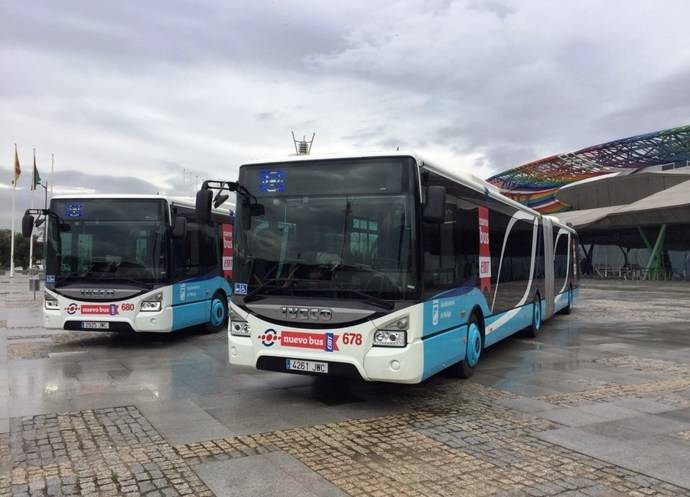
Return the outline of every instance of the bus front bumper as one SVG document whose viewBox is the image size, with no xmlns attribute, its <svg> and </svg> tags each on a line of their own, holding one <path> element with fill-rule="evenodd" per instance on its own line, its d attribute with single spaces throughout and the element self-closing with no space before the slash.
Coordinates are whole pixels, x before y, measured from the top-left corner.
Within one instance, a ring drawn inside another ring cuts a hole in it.
<svg viewBox="0 0 690 497">
<path fill-rule="evenodd" d="M 232 336 L 228 331 L 229 349 L 229 362 L 234 365 L 248 366 L 260 369 L 297 374 L 312 374 L 319 377 L 320 373 L 302 373 L 287 369 L 286 364 L 287 359 L 296 359 L 309 361 L 324 362 L 328 364 L 328 376 L 348 377 L 360 378 L 366 381 L 376 381 L 413 384 L 422 381 L 423 362 L 424 354 L 421 340 L 414 341 L 403 348 L 383 347 L 369 347 L 360 359 L 347 353 L 313 351 L 273 347 L 257 349 L 251 337 Z"/>
<path fill-rule="evenodd" d="M 59 329 L 79 331 L 129 332 L 140 332 L 163 333 L 172 331 L 173 317 L 173 307 L 165 307 L 159 312 L 139 312 L 130 316 L 66 316 L 60 311 L 43 310 L 43 321 L 45 329 Z M 106 328 L 86 327 L 91 326 L 84 323 L 108 323 Z"/>
</svg>

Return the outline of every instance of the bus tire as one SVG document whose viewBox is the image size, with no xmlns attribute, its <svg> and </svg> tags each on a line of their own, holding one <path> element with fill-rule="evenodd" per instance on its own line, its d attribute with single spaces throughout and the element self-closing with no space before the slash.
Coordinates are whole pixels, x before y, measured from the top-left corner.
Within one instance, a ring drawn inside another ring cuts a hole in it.
<svg viewBox="0 0 690 497">
<path fill-rule="evenodd" d="M 225 328 L 228 318 L 228 307 L 227 300 L 224 294 L 220 292 L 216 292 L 211 299 L 211 307 L 209 319 L 205 324 L 205 328 L 208 333 L 217 333 Z"/>
<path fill-rule="evenodd" d="M 456 376 L 465 379 L 470 378 L 474 373 L 483 349 L 484 341 L 480 321 L 474 313 L 468 323 L 467 340 L 465 355 L 465 359 L 455 364 L 452 368 Z"/>
<path fill-rule="evenodd" d="M 570 286 L 568 290 L 567 297 L 568 299 L 566 307 L 565 307 L 561 310 L 561 314 L 567 315 L 571 314 L 572 297 L 573 291 L 572 286 Z"/>
<path fill-rule="evenodd" d="M 532 323 L 527 329 L 527 336 L 531 338 L 535 338 L 539 334 L 543 322 L 542 315 L 540 294 L 536 293 L 533 302 Z"/>
</svg>

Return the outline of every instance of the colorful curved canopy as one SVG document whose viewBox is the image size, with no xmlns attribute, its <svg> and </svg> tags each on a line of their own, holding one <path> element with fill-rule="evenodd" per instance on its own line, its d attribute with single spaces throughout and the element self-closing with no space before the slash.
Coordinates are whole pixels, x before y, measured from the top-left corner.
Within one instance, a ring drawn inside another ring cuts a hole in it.
<svg viewBox="0 0 690 497">
<path fill-rule="evenodd" d="M 522 203 L 543 213 L 550 213 L 569 210 L 569 206 L 556 199 L 556 192 L 562 187 L 567 184 L 611 173 L 634 170 L 667 164 L 684 165 L 690 161 L 690 125 L 680 127 L 639 135 L 581 149 L 575 152 L 547 157 L 495 175 L 487 180 L 501 189 L 502 193 Z"/>
</svg>

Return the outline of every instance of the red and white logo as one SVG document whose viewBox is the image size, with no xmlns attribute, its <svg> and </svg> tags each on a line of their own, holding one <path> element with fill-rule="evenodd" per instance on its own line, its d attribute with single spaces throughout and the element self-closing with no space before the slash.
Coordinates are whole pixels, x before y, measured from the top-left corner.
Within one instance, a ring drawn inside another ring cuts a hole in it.
<svg viewBox="0 0 690 497">
<path fill-rule="evenodd" d="M 75 303 L 70 303 L 65 309 L 69 315 L 73 315 L 79 311 L 82 315 L 118 315 L 118 304 L 82 304 L 81 306 Z"/>
<path fill-rule="evenodd" d="M 338 342 L 340 336 L 331 332 L 321 333 L 313 333 L 293 331 L 282 331 L 279 335 L 272 329 L 259 337 L 264 345 L 268 347 L 278 342 L 284 347 L 292 347 L 319 350 L 330 352 L 339 351 Z"/>
</svg>

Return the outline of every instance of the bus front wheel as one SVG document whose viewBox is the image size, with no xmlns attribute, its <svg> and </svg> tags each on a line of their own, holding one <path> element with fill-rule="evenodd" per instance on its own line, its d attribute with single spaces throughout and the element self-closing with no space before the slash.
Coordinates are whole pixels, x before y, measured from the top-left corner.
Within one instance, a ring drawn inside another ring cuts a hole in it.
<svg viewBox="0 0 690 497">
<path fill-rule="evenodd" d="M 467 339 L 465 358 L 461 361 L 453 366 L 455 372 L 457 376 L 464 379 L 469 378 L 473 375 L 483 350 L 483 339 L 479 321 L 477 317 L 473 314 L 468 324 Z"/>
<path fill-rule="evenodd" d="M 215 293 L 211 300 L 211 307 L 209 319 L 206 324 L 206 331 L 210 333 L 215 333 L 220 331 L 224 328 L 227 321 L 228 312 L 227 307 L 227 299 L 220 293 Z"/>
</svg>

